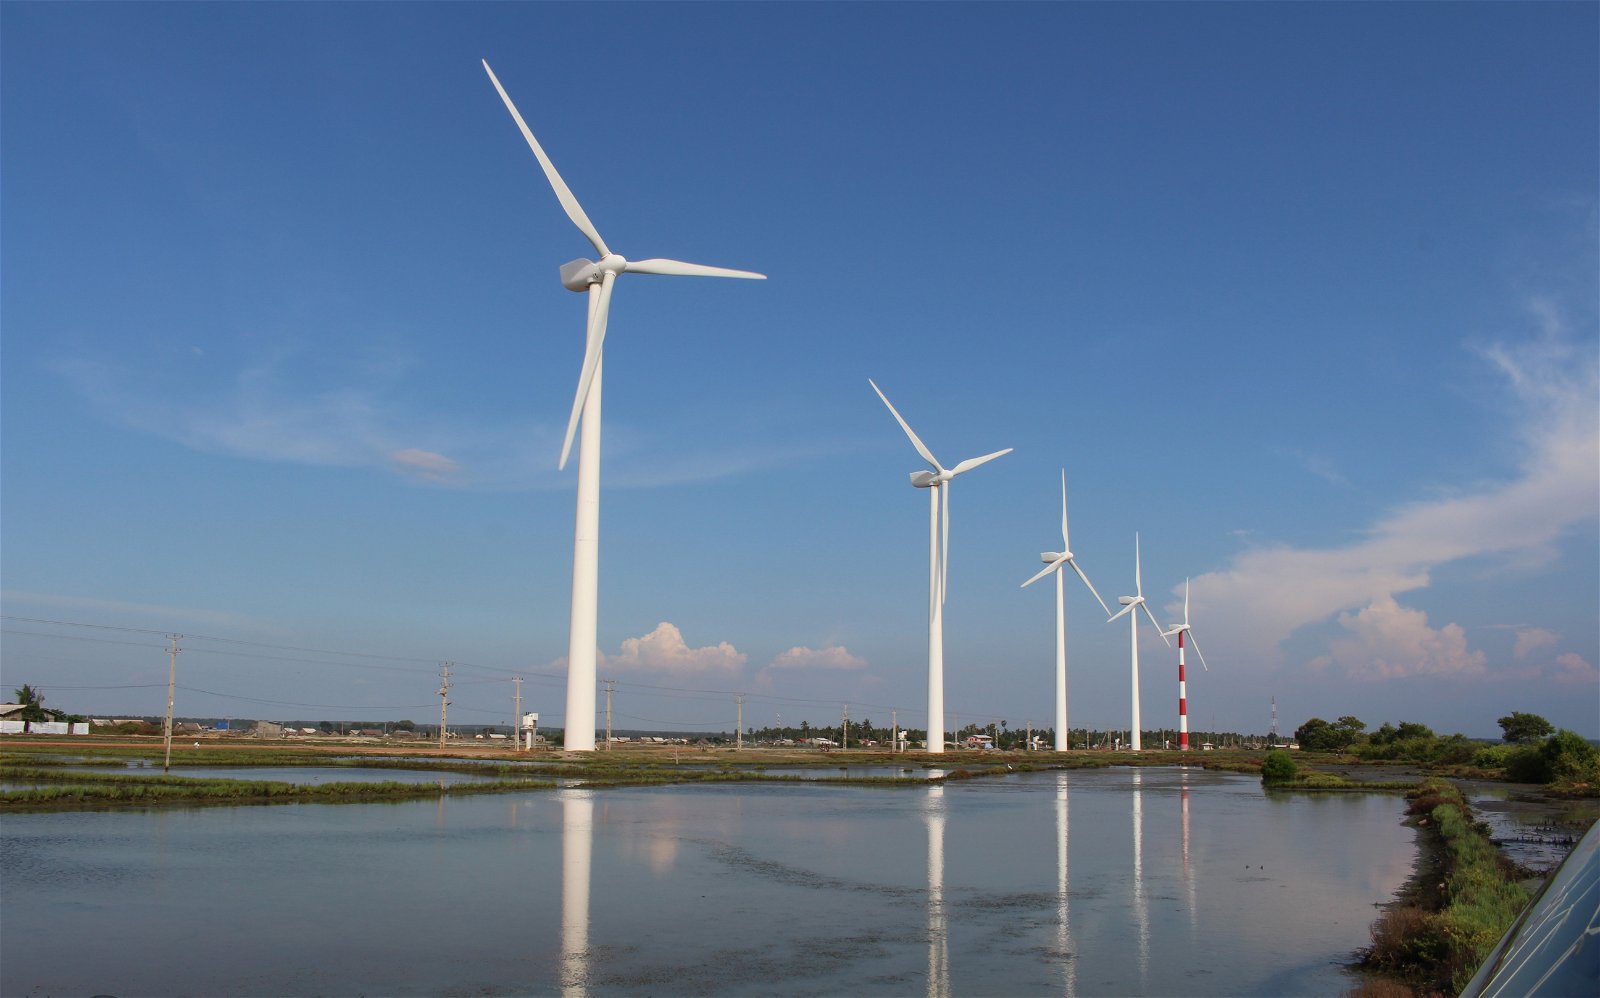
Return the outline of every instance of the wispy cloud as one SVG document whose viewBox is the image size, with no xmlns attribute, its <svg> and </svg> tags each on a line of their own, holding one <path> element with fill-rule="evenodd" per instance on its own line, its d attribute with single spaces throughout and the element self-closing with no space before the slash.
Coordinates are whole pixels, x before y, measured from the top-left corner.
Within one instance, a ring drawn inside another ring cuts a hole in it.
<svg viewBox="0 0 1600 998">
<path fill-rule="evenodd" d="M 1344 547 L 1315 549 L 1274 546 L 1244 551 L 1229 567 L 1194 579 L 1197 612 L 1203 608 L 1211 632 L 1235 635 L 1235 652 L 1264 663 L 1279 660 L 1281 643 L 1300 628 L 1337 619 L 1342 630 L 1316 662 L 1364 678 L 1417 673 L 1476 675 L 1481 665 L 1453 624 L 1435 630 L 1396 603 L 1394 595 L 1428 587 L 1435 569 L 1463 559 L 1488 556 L 1512 558 L 1525 568 L 1553 559 L 1559 539 L 1576 525 L 1594 522 L 1600 514 L 1600 436 L 1595 407 L 1600 381 L 1593 344 L 1569 335 L 1558 310 L 1546 300 L 1534 300 L 1528 307 L 1538 326 L 1537 335 L 1520 343 L 1494 343 L 1479 354 L 1502 374 L 1511 391 L 1512 427 L 1527 454 L 1516 477 L 1401 506 L 1379 517 L 1362 540 Z"/>
<path fill-rule="evenodd" d="M 311 351 L 285 347 L 222 378 L 184 377 L 135 361 L 87 352 L 57 359 L 50 367 L 108 421 L 172 441 L 196 451 L 248 460 L 382 471 L 415 481 L 481 490 L 540 490 L 570 487 L 572 471 L 561 474 L 556 467 L 561 427 L 552 420 L 566 411 L 559 403 L 545 422 L 487 414 L 477 421 L 459 412 L 429 412 L 410 378 L 414 366 L 403 356 L 340 363 L 316 357 Z M 838 448 L 828 443 L 723 447 L 712 451 L 677 445 L 665 450 L 655 446 L 655 432 L 613 420 L 607 423 L 606 484 L 611 487 L 652 488 L 727 478 L 818 458 Z M 167 390 L 150 390 L 154 381 Z"/>
<path fill-rule="evenodd" d="M 0 605 L 4 605 L 8 613 L 17 613 L 24 606 L 34 606 L 76 614 L 84 612 L 138 620 L 138 626 L 159 628 L 165 626 L 201 626 L 214 629 L 241 630 L 261 630 L 264 625 L 250 617 L 232 612 L 65 595 L 36 593 L 14 590 L 0 591 Z"/>
<path fill-rule="evenodd" d="M 388 454 L 392 464 L 402 472 L 436 482 L 444 483 L 454 481 L 462 471 L 460 464 L 454 460 L 443 455 L 417 448 L 407 448 Z"/>
<path fill-rule="evenodd" d="M 624 639 L 617 655 L 600 655 L 601 662 L 608 669 L 686 676 L 729 675 L 739 672 L 748 657 L 727 642 L 696 648 L 688 646 L 679 628 L 672 623 L 663 621 L 651 632 L 640 637 Z"/>
<path fill-rule="evenodd" d="M 800 646 L 793 647 L 779 655 L 769 664 L 768 668 L 778 670 L 805 669 L 830 670 L 859 670 L 867 668 L 866 660 L 851 653 L 843 646 L 831 645 L 816 649 Z"/>
</svg>

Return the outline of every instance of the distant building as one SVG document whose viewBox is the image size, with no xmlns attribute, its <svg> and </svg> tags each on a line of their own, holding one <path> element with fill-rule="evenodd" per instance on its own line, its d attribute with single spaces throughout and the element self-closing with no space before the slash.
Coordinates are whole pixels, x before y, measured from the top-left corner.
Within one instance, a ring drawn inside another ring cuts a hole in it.
<svg viewBox="0 0 1600 998">
<path fill-rule="evenodd" d="M 284 738 L 284 726 L 277 723 L 265 721 L 258 721 L 252 732 L 257 738 Z"/>
</svg>

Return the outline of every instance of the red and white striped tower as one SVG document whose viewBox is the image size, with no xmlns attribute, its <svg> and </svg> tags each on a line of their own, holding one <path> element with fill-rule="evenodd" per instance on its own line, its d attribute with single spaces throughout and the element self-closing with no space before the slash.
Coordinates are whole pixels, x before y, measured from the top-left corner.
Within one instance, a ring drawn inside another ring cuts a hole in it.
<svg viewBox="0 0 1600 998">
<path fill-rule="evenodd" d="M 1189 749 L 1189 737 L 1187 720 L 1185 662 L 1185 637 L 1186 631 L 1180 630 L 1178 634 L 1179 721 L 1180 727 L 1180 750 L 1186 753 Z"/>
<path fill-rule="evenodd" d="M 1178 640 L 1179 715 L 1180 731 L 1180 750 L 1185 752 L 1189 750 L 1187 715 L 1186 669 L 1186 643 L 1185 638 L 1189 636 L 1189 582 L 1186 578 L 1185 587 L 1183 622 L 1164 632 L 1166 636 L 1176 635 Z M 1207 668 L 1204 657 L 1197 644 L 1190 636 L 1189 644 L 1193 644 L 1203 666 Z"/>
</svg>

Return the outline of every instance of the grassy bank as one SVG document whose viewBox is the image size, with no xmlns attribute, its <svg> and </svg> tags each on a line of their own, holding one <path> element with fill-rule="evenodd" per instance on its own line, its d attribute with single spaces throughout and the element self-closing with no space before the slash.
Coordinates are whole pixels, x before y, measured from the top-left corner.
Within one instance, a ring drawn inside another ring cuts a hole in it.
<svg viewBox="0 0 1600 998">
<path fill-rule="evenodd" d="M 73 772 L 63 767 L 30 768 L 0 765 L 0 781 L 48 785 L 0 792 L 0 812 L 161 804 L 319 802 L 361 802 L 416 799 L 519 790 L 545 790 L 555 785 L 549 780 L 504 780 L 449 785 L 393 782 L 334 782 L 319 784 L 295 784 L 290 782 L 195 778 L 146 774 L 89 774 Z"/>
<path fill-rule="evenodd" d="M 1473 821 L 1470 810 L 1458 789 L 1444 780 L 1431 779 L 1409 794 L 1408 818 L 1423 834 L 1424 857 L 1402 901 L 1390 907 L 1372 928 L 1372 945 L 1362 960 L 1365 967 L 1423 993 L 1458 994 L 1530 898 L 1518 881 L 1520 872 L 1499 854 L 1483 827 Z M 1381 985 L 1356 991 L 1358 995 L 1376 995 L 1386 993 Z"/>
</svg>

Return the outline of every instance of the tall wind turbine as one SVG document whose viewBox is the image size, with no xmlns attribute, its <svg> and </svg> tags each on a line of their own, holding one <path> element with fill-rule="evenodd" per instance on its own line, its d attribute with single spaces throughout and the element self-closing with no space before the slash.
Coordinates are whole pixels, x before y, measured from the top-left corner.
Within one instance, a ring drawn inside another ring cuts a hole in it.
<svg viewBox="0 0 1600 998">
<path fill-rule="evenodd" d="M 1209 671 L 1202 653 L 1192 635 L 1189 620 L 1189 594 L 1190 580 L 1186 578 L 1183 622 L 1162 633 L 1164 637 L 1177 636 L 1178 643 L 1179 709 L 1180 731 L 1180 750 L 1185 752 L 1189 750 L 1185 664 L 1185 635 L 1188 634 L 1190 642 L 1199 656 L 1204 670 Z"/>
<path fill-rule="evenodd" d="M 1061 552 L 1042 552 L 1039 558 L 1047 564 L 1045 568 L 1022 584 L 1023 589 L 1053 571 L 1056 577 L 1056 724 L 1055 751 L 1063 752 L 1069 749 L 1066 668 L 1066 639 L 1064 615 L 1064 594 L 1063 567 L 1070 566 L 1094 595 L 1109 616 L 1110 611 L 1083 571 L 1075 561 L 1069 544 L 1065 477 L 1062 469 L 1062 513 L 1061 524 L 1063 543 Z"/>
<path fill-rule="evenodd" d="M 572 600 L 570 617 L 565 745 L 568 750 L 591 751 L 595 748 L 595 666 L 596 662 L 602 350 L 614 281 L 623 273 L 765 279 L 763 274 L 663 259 L 630 260 L 611 252 L 533 134 L 485 59 L 482 65 L 538 161 L 566 214 L 599 254 L 600 260 L 576 259 L 560 267 L 561 283 L 570 291 L 588 293 L 586 348 L 558 466 L 564 470 L 581 417 Z"/>
<path fill-rule="evenodd" d="M 948 564 L 949 514 L 949 486 L 954 477 L 1013 451 L 1008 448 L 979 457 L 968 459 L 949 469 L 943 467 L 900 415 L 877 385 L 869 377 L 869 383 L 907 435 L 919 455 L 933 467 L 934 471 L 920 471 L 909 474 L 913 487 L 930 489 L 930 557 L 928 751 L 935 754 L 944 752 L 944 709 L 942 608 L 945 598 Z"/>
<path fill-rule="evenodd" d="M 1142 749 L 1141 738 L 1138 633 L 1139 620 L 1137 610 L 1142 609 L 1164 641 L 1169 645 L 1159 623 L 1155 618 L 1142 594 L 1142 586 L 1138 535 L 1136 532 L 1136 557 L 1135 561 L 1136 593 L 1132 596 L 1121 596 L 1117 599 L 1123 608 L 1109 618 L 1108 623 L 1126 615 L 1130 615 L 1131 653 L 1131 726 L 1130 737 L 1131 749 L 1136 752 Z"/>
</svg>

